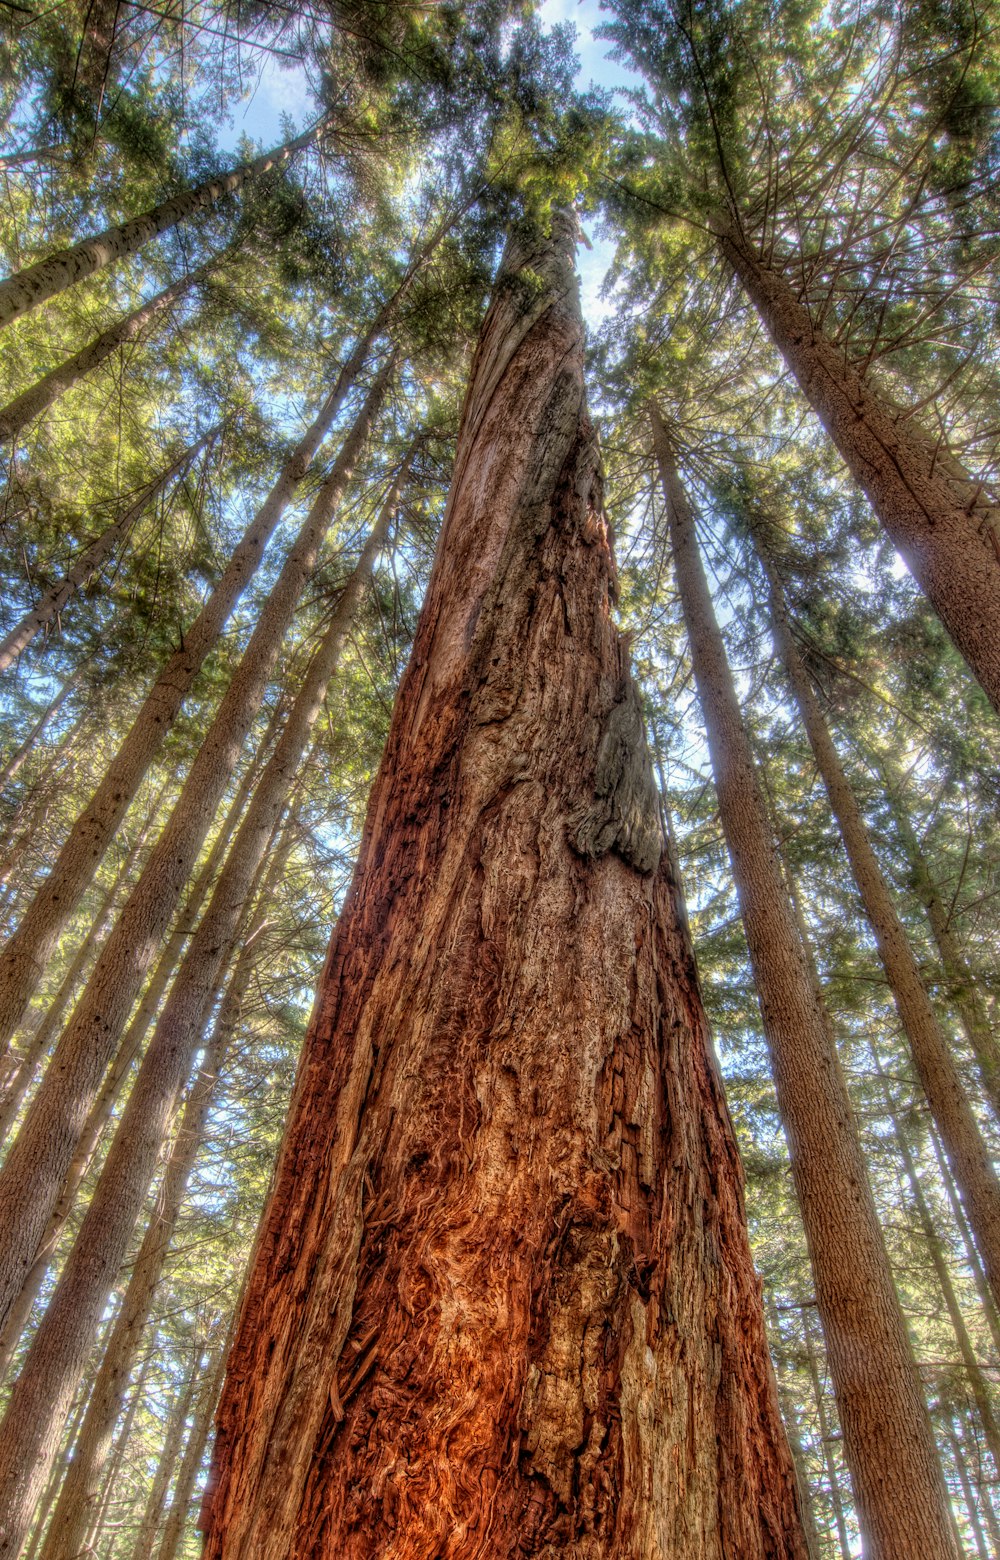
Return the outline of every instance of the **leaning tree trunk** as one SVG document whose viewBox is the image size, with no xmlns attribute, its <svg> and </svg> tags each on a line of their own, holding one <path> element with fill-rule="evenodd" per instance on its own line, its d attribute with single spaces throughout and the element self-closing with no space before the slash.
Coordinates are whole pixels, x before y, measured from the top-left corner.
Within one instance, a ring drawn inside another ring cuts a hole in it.
<svg viewBox="0 0 1000 1560">
<path fill-rule="evenodd" d="M 1000 542 L 997 511 L 972 476 L 880 396 L 821 331 L 782 273 L 766 264 L 736 223 L 720 219 L 716 238 L 772 338 L 853 475 L 870 500 L 886 532 L 930 600 L 951 637 L 996 709 L 1000 711 Z"/>
<path fill-rule="evenodd" d="M 868 1039 L 887 1114 L 892 1124 L 893 1136 L 926 1245 L 968 1380 L 995 1468 L 1000 1472 L 1000 1430 L 993 1409 L 988 1386 L 970 1337 L 945 1254 L 944 1245 L 923 1192 L 919 1173 L 905 1133 L 898 1120 L 890 1085 L 873 1042 Z"/>
<path fill-rule="evenodd" d="M 944 904 L 906 808 L 898 777 L 884 760 L 876 760 L 896 826 L 910 884 L 926 913 L 945 979 L 945 995 L 954 1006 L 970 1049 L 976 1061 L 985 1093 L 996 1116 L 1000 1122 L 1000 1048 L 977 982 L 970 969 L 952 925 L 951 911 Z"/>
<path fill-rule="evenodd" d="M 240 189 L 247 181 L 284 164 L 317 139 L 328 123 L 327 115 L 301 135 L 226 174 L 217 175 L 166 200 L 140 216 L 127 220 L 19 271 L 0 284 L 0 329 L 103 267 L 138 251 L 148 242 L 196 212 L 215 204 L 219 199 Z"/>
<path fill-rule="evenodd" d="M 191 1507 L 198 1475 L 212 1427 L 213 1417 L 224 1377 L 227 1351 L 224 1338 L 217 1348 L 215 1357 L 205 1369 L 201 1390 L 193 1416 L 193 1422 L 172 1493 L 170 1507 L 162 1527 L 161 1540 L 155 1560 L 175 1560 Z"/>
<path fill-rule="evenodd" d="M 10 443 L 32 421 L 124 344 L 137 338 L 149 323 L 167 310 L 210 272 L 217 260 L 213 259 L 171 284 L 145 303 L 107 328 L 78 351 L 38 380 L 0 409 L 0 443 Z"/>
<path fill-rule="evenodd" d="M 392 372 L 392 356 L 379 374 L 331 472 L 320 489 L 272 591 L 171 816 L 105 946 L 83 996 L 59 1044 L 0 1173 L 0 1325 L 18 1292 L 54 1205 L 88 1113 L 148 967 L 186 881 L 259 704 L 303 588 L 314 570 L 322 541 Z M 24 1460 L 22 1440 L 8 1412 L 0 1437 L 0 1557 L 16 1555 L 36 1492 Z"/>
<path fill-rule="evenodd" d="M 81 670 L 77 668 L 66 679 L 19 747 L 13 752 L 0 769 L 0 792 L 4 789 L 17 774 L 36 743 L 42 736 L 46 727 L 62 707 L 79 680 Z"/>
<path fill-rule="evenodd" d="M 755 525 L 754 538 L 768 584 L 771 626 L 776 650 L 783 665 L 848 856 L 854 878 L 922 1088 L 947 1151 L 994 1295 L 1000 1303 L 1000 1186 L 988 1148 L 982 1136 L 948 1042 L 941 1029 L 915 957 L 868 836 L 858 803 L 842 766 L 788 621 L 783 590 L 766 542 Z"/>
<path fill-rule="evenodd" d="M 281 877 L 294 836 L 286 826 L 284 848 L 278 848 L 267 871 L 255 915 L 248 928 L 185 1106 L 150 1222 L 137 1255 L 88 1400 L 85 1416 L 41 1553 L 41 1560 L 73 1560 L 80 1554 L 99 1494 L 108 1453 L 139 1343 L 184 1202 L 188 1181 L 203 1139 L 209 1109 L 218 1092 L 246 994 L 257 964 L 256 937 L 263 925 L 272 896 L 280 891 Z"/>
<path fill-rule="evenodd" d="M 274 752 L 260 780 L 223 867 L 209 905 L 193 937 L 145 1055 L 74 1245 L 25 1359 L 0 1430 L 0 1475 L 9 1491 L 22 1481 L 31 1488 L 24 1498 L 27 1518 L 58 1449 L 59 1435 L 156 1170 L 177 1097 L 190 1070 L 223 963 L 234 944 L 256 876 L 271 841 L 377 553 L 383 545 L 395 505 L 395 488 L 381 511 L 311 663 Z"/>
<path fill-rule="evenodd" d="M 771 827 L 698 551 L 692 512 L 679 479 L 669 436 L 655 405 L 650 407 L 655 449 L 662 478 L 677 579 L 719 801 L 720 816 L 732 863 L 797 1195 L 801 1208 L 860 1523 L 869 1560 L 958 1560 L 945 1488 L 869 1184 L 845 1083 L 838 1064 L 832 1030 L 813 977 L 776 856 Z"/>
<path fill-rule="evenodd" d="M 224 1388 L 207 1522 L 205 1560 L 359 1560 L 534 1555 L 640 1560 L 805 1557 L 791 1461 L 780 1424 L 743 1214 L 741 1174 L 661 835 L 638 698 L 609 608 L 614 568 L 603 515 L 598 445 L 587 415 L 570 221 L 558 216 L 553 240 L 512 239 L 473 367 L 439 552 L 370 806 L 358 868 L 331 948 Z"/>
<path fill-rule="evenodd" d="M 397 292 L 356 346 L 317 415 L 286 462 L 270 492 L 238 544 L 222 576 L 195 621 L 185 633 L 181 647 L 168 660 L 90 803 L 78 818 L 49 875 L 38 890 L 0 956 L 0 1045 L 6 1045 L 21 1019 L 61 933 L 85 891 L 151 763 L 162 746 L 190 688 L 229 615 L 259 565 L 268 542 L 332 424 L 348 390 L 352 386 L 389 311 L 401 294 Z"/>
<path fill-rule="evenodd" d="M 65 577 L 47 590 L 0 644 L 0 671 L 5 670 L 21 653 L 40 631 L 57 618 L 68 600 L 104 562 L 127 534 L 133 523 L 175 477 L 186 470 L 218 430 L 212 430 L 182 452 L 148 483 L 114 521 L 86 547 Z"/>
</svg>

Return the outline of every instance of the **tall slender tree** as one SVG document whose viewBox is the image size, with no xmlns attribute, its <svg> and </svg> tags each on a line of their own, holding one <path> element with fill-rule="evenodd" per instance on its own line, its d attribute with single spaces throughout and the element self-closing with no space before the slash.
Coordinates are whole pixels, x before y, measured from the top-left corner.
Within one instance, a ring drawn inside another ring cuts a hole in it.
<svg viewBox="0 0 1000 1560">
<path fill-rule="evenodd" d="M 776 857 L 773 835 L 698 550 L 692 511 L 680 481 L 669 433 L 655 402 L 650 412 L 677 577 L 719 800 L 720 816 L 732 863 L 809 1250 L 863 1536 L 875 1560 L 904 1560 L 915 1553 L 955 1560 L 957 1551 L 943 1480 L 870 1188 L 830 1023 L 813 977 Z"/>
</svg>

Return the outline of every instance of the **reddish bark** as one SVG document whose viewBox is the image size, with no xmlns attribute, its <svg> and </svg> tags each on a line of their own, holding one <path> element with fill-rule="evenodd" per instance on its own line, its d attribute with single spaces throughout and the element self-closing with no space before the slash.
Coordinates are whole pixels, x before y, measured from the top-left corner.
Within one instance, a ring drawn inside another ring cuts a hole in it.
<svg viewBox="0 0 1000 1560">
<path fill-rule="evenodd" d="M 556 243 L 512 243 L 474 364 L 439 554 L 372 799 L 357 873 L 331 948 L 298 1080 L 291 1120 L 230 1359 L 205 1522 L 207 1560 L 327 1556 L 350 1560 L 539 1556 L 631 1560 L 805 1557 L 791 1460 L 781 1432 L 744 1221 L 740 1168 L 707 1033 L 673 871 L 662 851 L 655 798 L 625 647 L 609 616 L 615 574 L 602 512 L 599 455 L 584 403 L 582 334 L 566 222 Z"/>
</svg>

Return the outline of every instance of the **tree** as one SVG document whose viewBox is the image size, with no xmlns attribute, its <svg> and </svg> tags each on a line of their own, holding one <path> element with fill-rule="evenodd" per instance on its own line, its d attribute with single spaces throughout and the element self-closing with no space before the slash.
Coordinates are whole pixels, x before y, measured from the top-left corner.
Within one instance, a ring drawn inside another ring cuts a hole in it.
<svg viewBox="0 0 1000 1560">
<path fill-rule="evenodd" d="M 776 861 L 771 828 L 698 552 L 692 512 L 680 482 L 669 434 L 658 408 L 652 403 L 650 415 L 671 535 L 673 556 L 716 782 L 721 820 L 729 848 L 802 1213 L 864 1539 L 878 1560 L 904 1559 L 915 1552 L 953 1560 L 957 1553 L 943 1482 L 837 1056 L 831 1028 Z"/>
<path fill-rule="evenodd" d="M 739 1170 L 710 1054 L 628 666 L 609 613 L 614 588 L 595 439 L 586 411 L 571 218 L 557 213 L 548 240 L 522 232 L 510 241 L 471 373 L 445 531 L 369 813 L 359 867 L 335 937 L 222 1397 L 205 1554 L 306 1554 L 320 1544 L 341 1554 L 507 1551 L 585 1545 L 590 1553 L 645 1556 L 721 1546 L 744 1555 L 804 1555 L 792 1467 L 779 1423 L 742 1219 Z"/>
</svg>

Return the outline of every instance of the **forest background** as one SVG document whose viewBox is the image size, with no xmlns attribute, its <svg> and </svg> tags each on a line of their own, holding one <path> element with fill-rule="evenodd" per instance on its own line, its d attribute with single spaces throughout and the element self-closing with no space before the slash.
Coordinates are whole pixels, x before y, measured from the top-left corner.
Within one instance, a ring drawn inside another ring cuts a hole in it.
<svg viewBox="0 0 1000 1560">
<path fill-rule="evenodd" d="M 199 195 L 176 219 L 144 229 L 118 263 L 95 265 L 43 304 L 0 292 L 3 458 L 0 764 L 7 1066 L 0 1124 L 13 1154 L 58 1043 L 100 989 L 91 980 L 128 904 L 123 941 L 148 945 L 46 1214 L 7 1296 L 0 1347 L 6 1392 L 19 1377 L 75 1248 L 145 1053 L 192 948 L 190 1069 L 161 1097 L 137 1220 L 83 1353 L 22 1553 L 195 1556 L 197 1511 L 229 1332 L 284 1122 L 295 1063 L 430 568 L 472 348 L 510 221 L 577 206 L 592 406 L 600 424 L 620 583 L 667 826 L 681 865 L 699 968 L 747 1175 L 747 1209 L 782 1406 L 819 1558 L 861 1553 L 843 1442 L 672 564 L 669 504 L 653 454 L 647 406 L 655 399 L 698 515 L 698 536 L 785 875 L 828 1005 L 963 1550 L 1000 1554 L 1000 1327 L 988 1251 L 919 1073 L 802 718 L 790 652 L 833 739 L 959 1081 L 968 1122 L 987 1161 L 999 1146 L 997 714 L 818 418 L 711 226 L 710 195 L 728 188 L 757 247 L 842 355 L 906 428 L 920 426 L 997 556 L 997 57 L 994 19 L 965 0 L 891 4 L 568 5 L 455 7 L 115 4 L 66 0 L 54 7 L 4 7 L 3 271 L 9 275 L 188 190 Z M 242 906 L 207 963 L 196 930 L 241 838 Z M 133 897 L 166 832 L 183 865 Z M 29 993 L 15 935 L 34 923 L 44 952 Z M 44 897 L 69 850 L 78 851 L 73 903 Z M 293 149 L 225 189 L 211 179 L 288 142 Z M 239 829 L 263 780 L 252 853 Z M 130 733 L 138 719 L 158 729 L 141 761 Z M 301 565 L 279 616 L 285 552 Z M 191 629 L 230 590 L 213 632 Z M 581 19 L 580 65 L 563 22 Z M 273 644 L 258 654 L 254 628 L 268 620 Z"/>
</svg>

